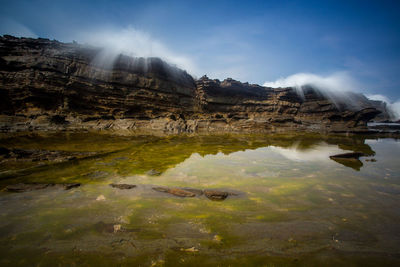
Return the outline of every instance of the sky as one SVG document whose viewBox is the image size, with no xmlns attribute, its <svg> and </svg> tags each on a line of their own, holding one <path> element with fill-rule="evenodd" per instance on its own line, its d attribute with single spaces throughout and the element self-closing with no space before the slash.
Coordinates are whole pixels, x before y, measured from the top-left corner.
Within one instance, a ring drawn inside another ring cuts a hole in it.
<svg viewBox="0 0 400 267">
<path fill-rule="evenodd" d="M 345 87 L 351 84 L 354 90 L 378 97 L 384 97 L 393 103 L 400 99 L 400 17 L 400 1 L 354 1 L 350 0 L 298 1 L 216 1 L 138 1 L 116 0 L 112 1 L 38 0 L 0 0 L 0 34 L 10 34 L 18 36 L 41 37 L 67 42 L 75 41 L 102 46 L 109 46 L 135 56 L 158 56 L 186 70 L 197 78 L 205 74 L 212 78 L 224 79 L 230 77 L 245 82 L 261 84 L 285 84 L 297 77 L 327 80 L 337 77 L 341 79 L 337 84 Z"/>
</svg>

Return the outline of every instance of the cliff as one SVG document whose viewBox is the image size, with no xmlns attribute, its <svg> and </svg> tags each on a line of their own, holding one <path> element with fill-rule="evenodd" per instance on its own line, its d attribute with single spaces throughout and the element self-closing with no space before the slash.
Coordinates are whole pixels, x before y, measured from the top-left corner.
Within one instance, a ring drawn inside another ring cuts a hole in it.
<svg viewBox="0 0 400 267">
<path fill-rule="evenodd" d="M 205 76 L 197 80 L 179 68 L 170 65 L 157 58 L 133 58 L 121 55 L 114 57 L 112 61 L 102 65 L 99 58 L 104 57 L 102 49 L 74 43 L 63 43 L 46 39 L 17 38 L 10 36 L 2 36 L 0 42 L 0 131 L 5 132 L 41 130 L 92 130 L 108 129 L 113 130 L 179 132 L 214 131 L 237 131 L 256 132 L 298 130 L 326 132 L 357 132 L 366 130 L 366 123 L 380 113 L 373 105 L 351 106 L 341 103 L 334 103 L 310 87 L 304 89 L 304 97 L 300 97 L 293 88 L 269 88 L 228 79 L 222 81 L 209 79 Z"/>
</svg>

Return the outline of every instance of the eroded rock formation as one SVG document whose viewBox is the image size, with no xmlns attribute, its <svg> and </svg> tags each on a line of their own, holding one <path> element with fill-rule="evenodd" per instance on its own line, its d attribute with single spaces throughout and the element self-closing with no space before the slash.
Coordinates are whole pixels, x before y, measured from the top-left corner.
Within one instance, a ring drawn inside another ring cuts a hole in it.
<svg viewBox="0 0 400 267">
<path fill-rule="evenodd" d="M 197 80 L 179 68 L 170 65 L 157 58 L 133 58 L 121 55 L 106 64 L 100 60 L 103 50 L 74 43 L 63 43 L 46 39 L 17 38 L 3 35 L 0 39 L 0 128 L 1 132 L 40 130 L 96 130 L 103 129 L 153 132 L 157 131 L 174 133 L 204 131 L 246 131 L 253 132 L 295 130 L 331 132 L 364 131 L 367 122 L 380 113 L 375 107 L 366 105 L 356 108 L 332 102 L 324 97 L 312 88 L 307 88 L 303 97 L 299 96 L 293 88 L 269 88 L 228 79 L 222 81 L 209 79 L 205 76 Z"/>
</svg>

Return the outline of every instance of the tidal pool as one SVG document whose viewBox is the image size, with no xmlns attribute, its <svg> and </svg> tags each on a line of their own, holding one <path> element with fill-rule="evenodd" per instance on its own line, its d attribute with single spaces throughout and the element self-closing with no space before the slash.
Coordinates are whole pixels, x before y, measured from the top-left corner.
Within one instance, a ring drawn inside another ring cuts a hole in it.
<svg viewBox="0 0 400 267">
<path fill-rule="evenodd" d="M 387 266 L 400 264 L 400 146 L 398 140 L 301 134 L 295 135 L 243 135 L 117 136 L 89 133 L 33 134 L 14 137 L 3 137 L 0 141 L 3 153 L 0 161 L 0 266 L 277 266 Z M 159 186 L 173 188 L 214 189 L 234 193 L 222 201 L 213 201 L 202 195 L 184 198 L 153 190 Z M 7 186 L 19 183 L 80 183 L 82 186 L 66 190 L 56 186 L 49 186 L 43 189 L 17 193 L 6 191 Z M 360 152 L 364 154 L 359 160 L 333 161 L 330 156 L 348 152 Z M 137 185 L 129 190 L 110 187 L 111 183 Z M 69 157 L 58 157 L 60 151 Z"/>
</svg>

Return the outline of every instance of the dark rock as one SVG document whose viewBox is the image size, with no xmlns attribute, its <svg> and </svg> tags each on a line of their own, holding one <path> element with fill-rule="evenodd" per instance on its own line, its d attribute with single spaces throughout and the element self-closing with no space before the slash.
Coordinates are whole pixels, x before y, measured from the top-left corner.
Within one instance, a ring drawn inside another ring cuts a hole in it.
<svg viewBox="0 0 400 267">
<path fill-rule="evenodd" d="M 226 199 L 230 194 L 228 192 L 213 190 L 205 190 L 203 191 L 206 197 L 212 200 L 217 201 L 221 201 Z"/>
<path fill-rule="evenodd" d="M 50 118 L 51 123 L 58 124 L 66 124 L 68 123 L 65 118 L 65 116 L 55 115 Z"/>
<path fill-rule="evenodd" d="M 69 190 L 80 186 L 82 185 L 79 183 L 66 183 L 62 184 L 44 183 L 21 183 L 17 184 L 11 185 L 6 186 L 6 190 L 10 192 L 24 192 L 37 190 L 44 189 L 50 187 L 61 187 L 65 190 Z"/>
<path fill-rule="evenodd" d="M 329 158 L 347 167 L 353 168 L 355 170 L 359 171 L 363 164 L 359 159 L 359 157 L 366 156 L 368 156 L 366 154 L 359 152 L 351 152 L 349 153 L 339 154 L 331 156 Z"/>
<path fill-rule="evenodd" d="M 59 184 L 64 187 L 65 190 L 69 190 L 73 188 L 79 187 L 82 185 L 79 183 L 67 183 L 63 184 Z"/>
<path fill-rule="evenodd" d="M 0 155 L 3 156 L 8 156 L 10 152 L 10 150 L 6 148 L 2 147 L 0 147 Z"/>
<path fill-rule="evenodd" d="M 37 190 L 44 189 L 50 186 L 52 186 L 55 184 L 49 184 L 31 183 L 17 183 L 19 184 L 10 185 L 6 186 L 6 190 L 10 192 L 15 192 L 19 193 L 24 192 Z"/>
<path fill-rule="evenodd" d="M 185 190 L 177 188 L 172 188 L 158 187 L 154 187 L 153 190 L 160 192 L 168 193 L 176 196 L 183 197 L 192 197 L 196 196 L 196 194 L 192 192 Z"/>
<path fill-rule="evenodd" d="M 351 152 L 349 153 L 338 154 L 336 155 L 330 156 L 331 159 L 339 159 L 354 160 L 358 160 L 360 156 L 361 157 L 366 155 L 365 154 L 360 152 Z"/>
<path fill-rule="evenodd" d="M 126 184 L 110 184 L 111 187 L 121 189 L 131 189 L 136 187 L 136 185 Z"/>
</svg>

